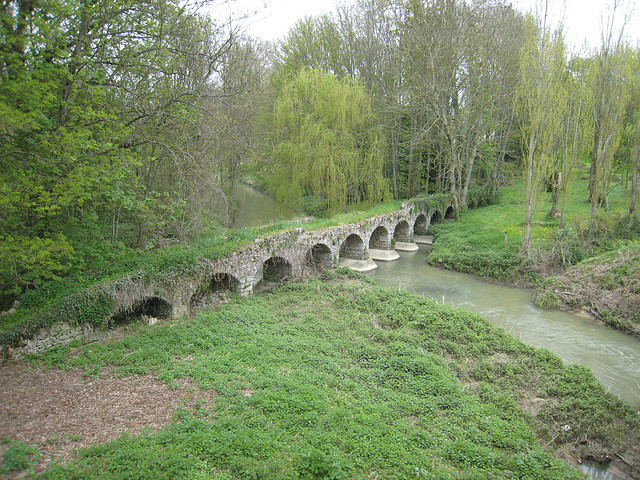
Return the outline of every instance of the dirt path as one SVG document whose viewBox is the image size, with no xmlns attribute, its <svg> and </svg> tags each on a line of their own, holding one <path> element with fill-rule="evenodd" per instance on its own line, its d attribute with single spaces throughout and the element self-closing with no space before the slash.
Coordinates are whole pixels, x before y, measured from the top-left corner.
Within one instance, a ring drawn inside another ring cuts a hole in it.
<svg viewBox="0 0 640 480">
<path fill-rule="evenodd" d="M 6 437 L 39 447 L 42 455 L 37 471 L 41 471 L 54 460 L 68 461 L 72 457 L 76 449 L 110 441 L 126 431 L 135 436 L 146 427 L 156 431 L 171 420 L 179 405 L 192 406 L 196 400 L 204 400 L 211 406 L 217 394 L 212 391 L 202 391 L 187 380 L 183 381 L 180 388 L 172 390 L 163 382 L 152 375 L 142 375 L 120 378 L 114 373 L 102 373 L 99 378 L 84 377 L 80 369 L 66 371 L 36 367 L 24 362 L 0 364 L 0 438 Z"/>
</svg>

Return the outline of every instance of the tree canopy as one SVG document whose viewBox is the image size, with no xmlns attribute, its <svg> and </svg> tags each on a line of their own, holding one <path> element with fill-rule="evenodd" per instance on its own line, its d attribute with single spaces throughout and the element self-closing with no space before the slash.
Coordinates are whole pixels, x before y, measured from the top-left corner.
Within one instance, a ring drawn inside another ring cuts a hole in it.
<svg viewBox="0 0 640 480">
<path fill-rule="evenodd" d="M 54 0 L 41 2 L 11 0 L 3 3 L 0 13 L 0 132 L 3 147 L 0 156 L 0 260 L 1 282 L 16 291 L 74 268 L 91 268 L 103 264 L 130 247 L 143 247 L 163 236 L 184 236 L 196 216 L 209 213 L 219 216 L 221 204 L 212 198 L 213 209 L 202 208 L 202 200 L 195 198 L 205 184 L 210 196 L 220 187 L 215 166 L 206 160 L 207 139 L 201 137 L 208 104 L 218 91 L 222 66 L 234 33 L 198 14 L 195 8 L 178 0 L 122 1 Z"/>
<path fill-rule="evenodd" d="M 369 97 L 364 87 L 348 79 L 340 80 L 332 74 L 310 69 L 302 69 L 296 76 L 284 82 L 276 98 L 273 116 L 275 134 L 272 161 L 268 167 L 270 185 L 279 201 L 299 208 L 305 197 L 326 199 L 326 208 L 332 213 L 343 210 L 348 205 L 364 203 L 373 204 L 389 198 L 388 183 L 383 174 L 386 147 L 383 132 L 373 111 Z"/>
</svg>

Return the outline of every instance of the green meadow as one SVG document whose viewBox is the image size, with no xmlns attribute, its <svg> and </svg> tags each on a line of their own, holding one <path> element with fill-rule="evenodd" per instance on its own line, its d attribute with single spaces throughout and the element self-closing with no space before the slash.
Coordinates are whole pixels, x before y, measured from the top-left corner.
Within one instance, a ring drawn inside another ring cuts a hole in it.
<svg viewBox="0 0 640 480">
<path fill-rule="evenodd" d="M 73 463 L 53 465 L 37 477 L 43 479 L 409 479 L 583 479 L 578 469 L 555 457 L 585 458 L 605 448 L 628 457 L 640 442 L 640 423 L 633 409 L 607 393 L 586 368 L 566 365 L 552 353 L 525 345 L 492 326 L 479 316 L 400 291 L 379 288 L 352 272 L 340 270 L 337 281 L 290 283 L 265 294 L 242 298 L 232 295 L 228 304 L 197 314 L 196 318 L 155 325 L 133 324 L 127 337 L 103 343 L 67 346 L 30 359 L 34 364 L 54 368 L 82 368 L 87 376 L 99 376 L 106 368 L 125 376 L 152 373 L 172 386 L 181 379 L 190 378 L 199 389 L 216 391 L 215 402 L 180 407 L 171 422 L 160 430 L 136 436 L 123 434 L 118 440 L 79 451 Z M 531 399 L 542 407 L 530 410 Z"/>
</svg>

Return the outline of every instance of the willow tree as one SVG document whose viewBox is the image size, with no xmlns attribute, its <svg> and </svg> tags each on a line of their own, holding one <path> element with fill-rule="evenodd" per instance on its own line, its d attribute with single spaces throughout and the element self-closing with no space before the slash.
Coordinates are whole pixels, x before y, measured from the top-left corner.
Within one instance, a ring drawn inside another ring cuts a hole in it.
<svg viewBox="0 0 640 480">
<path fill-rule="evenodd" d="M 557 30 L 552 34 L 539 27 L 533 18 L 529 17 L 526 22 L 526 30 L 525 41 L 521 51 L 520 68 L 520 83 L 516 98 L 517 106 L 522 122 L 522 147 L 526 192 L 526 207 L 525 230 L 522 249 L 523 254 L 529 255 L 532 221 L 538 203 L 542 179 L 547 178 L 552 171 L 554 164 L 556 133 L 561 130 L 560 121 L 566 113 L 566 97 L 562 80 L 566 65 L 565 50 L 561 31 Z"/>
<path fill-rule="evenodd" d="M 589 200 L 591 204 L 591 218 L 589 232 L 591 236 L 594 232 L 597 211 L 604 204 L 608 210 L 608 195 L 614 174 L 616 152 L 623 134 L 624 118 L 628 102 L 631 72 L 629 70 L 629 51 L 623 41 L 624 25 L 618 26 L 621 7 L 625 4 L 620 0 L 613 0 L 610 5 L 610 13 L 602 26 L 600 51 L 596 57 L 592 74 L 594 78 L 591 83 L 594 127 L 593 148 L 589 182 Z"/>
<path fill-rule="evenodd" d="M 386 147 L 382 130 L 372 109 L 369 96 L 361 85 L 349 79 L 339 80 L 336 76 L 316 70 L 303 69 L 295 77 L 283 83 L 275 102 L 274 113 L 274 144 L 268 177 L 270 188 L 279 201 L 299 209 L 305 197 L 323 198 L 330 214 L 343 210 L 348 204 L 370 204 L 386 200 L 390 196 L 388 184 L 383 175 Z"/>
</svg>

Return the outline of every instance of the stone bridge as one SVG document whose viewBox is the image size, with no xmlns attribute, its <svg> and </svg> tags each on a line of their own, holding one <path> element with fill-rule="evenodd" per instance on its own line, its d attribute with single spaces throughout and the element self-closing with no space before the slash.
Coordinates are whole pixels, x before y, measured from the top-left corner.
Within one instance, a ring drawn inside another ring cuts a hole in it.
<svg viewBox="0 0 640 480">
<path fill-rule="evenodd" d="M 141 304 L 151 304 L 150 316 L 182 316 L 192 311 L 202 297 L 223 291 L 233 291 L 245 296 L 261 290 L 266 282 L 281 282 L 294 278 L 308 275 L 326 268 L 345 266 L 361 271 L 371 270 L 377 267 L 373 260 L 387 261 L 399 258 L 395 250 L 418 250 L 416 242 L 428 243 L 427 232 L 431 224 L 453 216 L 453 209 L 450 203 L 445 203 L 437 209 L 428 210 L 419 208 L 414 202 L 403 204 L 401 210 L 369 218 L 358 222 L 310 231 L 300 227 L 257 239 L 232 255 L 217 261 L 207 261 L 201 274 L 172 294 L 167 290 L 165 295 L 160 291 L 138 301 L 142 310 L 149 310 Z"/>
<path fill-rule="evenodd" d="M 230 255 L 216 261 L 200 259 L 196 275 L 188 278 L 179 278 L 166 285 L 141 281 L 112 289 L 113 314 L 104 321 L 111 326 L 126 323 L 137 317 L 146 316 L 153 322 L 157 319 L 185 316 L 194 312 L 198 307 L 211 301 L 213 297 L 229 292 L 235 292 L 245 296 L 264 289 L 266 285 L 308 275 L 321 270 L 344 265 L 362 271 L 376 268 L 375 260 L 389 261 L 399 257 L 395 250 L 417 250 L 416 242 L 428 242 L 427 232 L 430 225 L 453 215 L 453 207 L 444 199 L 436 206 L 435 202 L 425 202 L 422 208 L 413 202 L 403 204 L 401 210 L 369 218 L 358 222 L 309 231 L 301 227 L 259 238 Z M 29 353 L 39 353 L 60 345 L 67 345 L 73 341 L 90 342 L 109 336 L 107 332 L 95 331 L 88 325 L 75 326 L 62 322 L 42 328 L 11 346 L 3 347 L 5 357 L 20 358 Z"/>
</svg>

